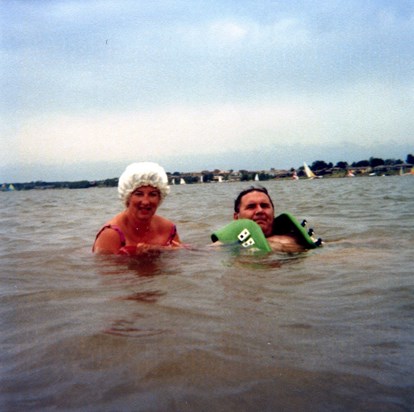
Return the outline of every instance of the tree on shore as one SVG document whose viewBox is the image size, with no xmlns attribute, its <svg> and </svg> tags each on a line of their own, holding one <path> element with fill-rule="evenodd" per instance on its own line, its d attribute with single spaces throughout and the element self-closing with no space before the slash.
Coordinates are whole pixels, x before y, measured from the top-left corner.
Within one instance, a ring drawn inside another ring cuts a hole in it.
<svg viewBox="0 0 414 412">
<path fill-rule="evenodd" d="M 367 160 L 360 160 L 362 161 L 354 162 L 350 165 L 353 167 L 368 167 L 370 166 L 370 162 Z"/>
<path fill-rule="evenodd" d="M 377 167 L 378 166 L 383 166 L 384 164 L 384 160 L 379 158 L 370 157 L 369 162 L 369 166 L 373 168 Z"/>
<path fill-rule="evenodd" d="M 311 168 L 314 171 L 316 171 L 328 169 L 333 167 L 333 164 L 331 163 L 326 163 L 325 161 L 321 160 L 317 160 L 312 163 Z"/>
<path fill-rule="evenodd" d="M 348 167 L 348 163 L 345 161 L 341 161 L 339 162 L 334 166 L 337 168 L 343 169 L 347 169 Z"/>
</svg>

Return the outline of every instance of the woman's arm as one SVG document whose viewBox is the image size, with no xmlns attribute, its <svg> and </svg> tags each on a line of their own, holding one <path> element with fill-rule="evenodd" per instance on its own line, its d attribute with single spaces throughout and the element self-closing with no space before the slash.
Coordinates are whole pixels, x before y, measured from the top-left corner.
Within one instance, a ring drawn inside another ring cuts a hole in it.
<svg viewBox="0 0 414 412">
<path fill-rule="evenodd" d="M 100 254 L 118 254 L 121 247 L 121 242 L 120 237 L 116 230 L 111 228 L 107 228 L 100 233 L 95 241 L 93 248 L 93 252 Z"/>
</svg>

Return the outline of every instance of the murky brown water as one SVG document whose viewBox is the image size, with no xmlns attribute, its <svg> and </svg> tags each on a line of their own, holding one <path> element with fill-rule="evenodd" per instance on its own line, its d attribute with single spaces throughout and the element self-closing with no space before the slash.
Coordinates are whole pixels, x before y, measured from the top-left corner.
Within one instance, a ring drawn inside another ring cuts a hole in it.
<svg viewBox="0 0 414 412">
<path fill-rule="evenodd" d="M 263 182 L 274 197 L 277 212 L 290 211 L 299 218 L 306 218 L 326 243 L 324 248 L 298 255 L 238 256 L 227 250 L 212 250 L 207 247 L 210 233 L 231 220 L 233 198 L 245 186 L 241 183 L 206 184 L 175 186 L 158 212 L 177 223 L 181 238 L 196 247 L 141 260 L 91 255 L 90 249 L 95 233 L 106 220 L 122 208 L 115 189 L 59 190 L 1 193 L 0 300 L 1 364 L 0 409 L 8 411 L 26 410 L 243 411 L 408 411 L 414 403 L 414 278 L 412 269 L 414 206 L 414 178 L 408 176 L 304 181 Z"/>
</svg>

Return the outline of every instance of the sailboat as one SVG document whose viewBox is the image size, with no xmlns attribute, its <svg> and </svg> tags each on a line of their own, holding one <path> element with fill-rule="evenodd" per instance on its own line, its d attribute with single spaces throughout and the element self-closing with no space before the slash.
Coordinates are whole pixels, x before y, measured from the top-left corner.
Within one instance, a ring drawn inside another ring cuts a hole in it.
<svg viewBox="0 0 414 412">
<path fill-rule="evenodd" d="M 181 185 L 186 184 L 185 180 L 182 178 L 180 178 L 180 183 Z"/>
<path fill-rule="evenodd" d="M 256 172 L 255 176 L 254 181 L 259 181 L 260 179 L 259 180 L 259 176 Z"/>
<path fill-rule="evenodd" d="M 315 175 L 308 165 L 304 161 L 304 169 L 306 176 L 310 179 L 318 178 L 320 176 Z"/>
<path fill-rule="evenodd" d="M 10 191 L 14 191 L 16 190 L 14 185 L 12 184 L 6 185 L 4 182 L 1 187 L 1 191 L 3 192 Z"/>
</svg>

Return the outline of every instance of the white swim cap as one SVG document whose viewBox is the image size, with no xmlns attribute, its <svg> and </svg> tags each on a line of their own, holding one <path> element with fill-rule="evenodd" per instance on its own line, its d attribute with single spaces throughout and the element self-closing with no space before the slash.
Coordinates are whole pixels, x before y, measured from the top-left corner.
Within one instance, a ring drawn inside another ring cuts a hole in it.
<svg viewBox="0 0 414 412">
<path fill-rule="evenodd" d="M 119 178 L 118 189 L 119 197 L 126 206 L 129 198 L 135 189 L 141 186 L 151 186 L 156 188 L 160 191 L 161 201 L 166 197 L 169 192 L 168 179 L 164 169 L 158 164 L 151 162 L 142 162 L 138 163 L 133 163 L 128 166 Z"/>
</svg>

